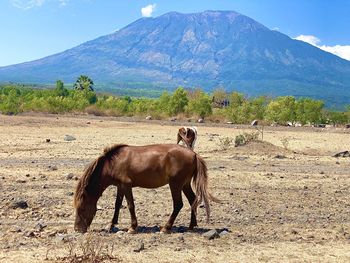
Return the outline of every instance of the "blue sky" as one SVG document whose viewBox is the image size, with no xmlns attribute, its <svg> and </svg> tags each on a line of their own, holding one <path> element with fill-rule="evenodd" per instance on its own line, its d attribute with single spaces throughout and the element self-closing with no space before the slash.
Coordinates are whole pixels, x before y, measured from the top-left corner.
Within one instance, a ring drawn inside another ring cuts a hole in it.
<svg viewBox="0 0 350 263">
<path fill-rule="evenodd" d="M 214 0 L 179 0 L 175 1 L 163 0 L 145 1 L 141 0 L 0 0 L 0 66 L 8 65 L 32 60 L 66 50 L 84 42 L 113 32 L 144 16 L 158 16 L 171 11 L 176 11 L 184 13 L 199 12 L 206 10 L 233 10 L 250 17 L 270 28 L 277 30 L 291 37 L 305 41 L 350 60 L 350 0 Z"/>
</svg>

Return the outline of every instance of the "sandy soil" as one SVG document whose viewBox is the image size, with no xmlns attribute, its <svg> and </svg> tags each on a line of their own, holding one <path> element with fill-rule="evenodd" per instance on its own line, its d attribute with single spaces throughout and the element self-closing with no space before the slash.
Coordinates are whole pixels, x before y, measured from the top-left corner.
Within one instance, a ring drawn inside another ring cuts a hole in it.
<svg viewBox="0 0 350 263">
<path fill-rule="evenodd" d="M 245 132 L 252 133 L 255 129 L 245 126 L 197 124 L 199 135 L 196 150 L 207 161 L 209 172 L 211 193 L 223 200 L 222 204 L 212 203 L 212 216 L 210 222 L 206 223 L 204 209 L 199 209 L 198 218 L 199 228 L 194 232 L 185 231 L 190 219 L 189 204 L 185 204 L 177 219 L 172 233 L 168 235 L 160 234 L 158 228 L 165 223 L 172 209 L 171 197 L 168 186 L 156 189 L 134 189 L 135 204 L 140 227 L 138 234 L 132 235 L 124 232 L 110 233 L 105 231 L 113 215 L 115 195 L 115 187 L 108 188 L 98 203 L 98 211 L 88 234 L 78 235 L 73 232 L 74 211 L 72 203 L 75 186 L 86 165 L 100 155 L 104 147 L 117 143 L 138 145 L 175 142 L 179 123 L 153 121 L 143 122 L 122 119 L 86 116 L 57 116 L 53 115 L 17 116 L 0 116 L 0 262 L 76 262 L 89 252 L 96 253 L 96 261 L 125 262 L 350 262 L 350 158 L 334 158 L 331 154 L 350 149 L 350 132 L 343 129 L 285 128 L 265 128 L 263 142 L 254 142 L 245 146 L 222 149 L 225 137 L 232 138 Z M 230 233 L 209 241 L 202 236 L 203 232 L 216 228 L 221 233 L 225 228 Z M 128 211 L 124 206 L 121 211 L 119 229 L 127 228 L 131 222 Z M 27 202 L 28 208 L 12 208 L 20 200 Z M 75 141 L 64 141 L 65 134 L 75 136 Z"/>
</svg>

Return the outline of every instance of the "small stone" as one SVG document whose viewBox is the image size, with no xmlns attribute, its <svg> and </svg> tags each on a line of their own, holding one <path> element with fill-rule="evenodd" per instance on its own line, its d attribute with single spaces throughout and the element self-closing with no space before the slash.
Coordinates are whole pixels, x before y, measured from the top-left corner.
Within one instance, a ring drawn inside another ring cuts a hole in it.
<svg viewBox="0 0 350 263">
<path fill-rule="evenodd" d="M 152 116 L 146 116 L 146 120 L 152 120 Z"/>
<path fill-rule="evenodd" d="M 67 196 L 73 196 L 75 194 L 73 192 L 69 192 L 68 191 Z"/>
<path fill-rule="evenodd" d="M 216 229 L 214 229 L 209 231 L 208 231 L 202 234 L 204 238 L 208 239 L 209 240 L 216 239 L 214 238 L 219 238 L 220 236 L 218 232 L 217 233 Z"/>
<path fill-rule="evenodd" d="M 142 242 L 140 242 L 133 250 L 133 252 L 140 252 L 145 249 L 144 247 L 144 243 Z"/>
<path fill-rule="evenodd" d="M 230 233 L 226 230 L 224 230 L 220 232 L 219 236 L 222 237 Z"/>
<path fill-rule="evenodd" d="M 72 180 L 74 176 L 74 174 L 72 173 L 68 173 L 66 176 L 67 181 L 68 180 Z"/>
<path fill-rule="evenodd" d="M 43 229 L 47 227 L 47 225 L 43 223 L 40 222 L 38 223 L 37 224 L 34 228 L 35 230 L 40 232 L 44 230 Z"/>
<path fill-rule="evenodd" d="M 20 180 L 16 180 L 17 183 L 26 183 L 28 181 L 24 180 L 18 179 Z"/>
<path fill-rule="evenodd" d="M 294 228 L 293 230 L 292 228 L 291 233 L 294 235 L 298 234 L 298 233 Z"/>
<path fill-rule="evenodd" d="M 200 118 L 200 120 L 199 118 L 197 122 L 200 123 L 204 123 L 204 119 Z"/>
<path fill-rule="evenodd" d="M 67 141 L 73 141 L 77 139 L 73 136 L 69 135 L 65 135 L 64 140 Z"/>
<path fill-rule="evenodd" d="M 46 142 L 49 143 L 50 141 L 49 137 L 48 139 L 47 137 Z"/>
<path fill-rule="evenodd" d="M 32 231 L 28 231 L 24 233 L 24 236 L 27 237 L 35 237 L 35 233 Z"/>
<path fill-rule="evenodd" d="M 251 126 L 257 126 L 258 124 L 258 120 L 254 120 L 251 122 Z"/>
<path fill-rule="evenodd" d="M 48 187 L 45 183 L 42 187 L 42 189 L 47 189 Z"/>
<path fill-rule="evenodd" d="M 24 176 L 29 177 L 30 177 L 30 174 L 27 174 Z"/>
<path fill-rule="evenodd" d="M 19 208 L 24 209 L 28 208 L 28 206 L 27 202 L 23 200 L 19 200 L 19 201 L 12 202 L 14 203 L 10 206 L 14 209 L 15 209 Z"/>
<path fill-rule="evenodd" d="M 278 155 L 274 156 L 274 158 L 279 159 L 283 159 L 287 158 L 283 155 L 277 154 Z"/>
<path fill-rule="evenodd" d="M 49 171 L 54 171 L 58 170 L 57 166 L 53 166 L 49 165 L 48 168 Z"/>
</svg>

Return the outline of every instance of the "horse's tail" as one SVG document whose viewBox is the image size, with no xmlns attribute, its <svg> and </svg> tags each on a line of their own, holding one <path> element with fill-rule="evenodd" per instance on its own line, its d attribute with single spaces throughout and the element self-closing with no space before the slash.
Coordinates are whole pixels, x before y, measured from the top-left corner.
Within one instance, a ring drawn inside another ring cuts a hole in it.
<svg viewBox="0 0 350 263">
<path fill-rule="evenodd" d="M 106 158 L 105 155 L 101 155 L 88 166 L 84 172 L 83 176 L 80 179 L 77 185 L 74 197 L 74 206 L 77 207 L 78 205 L 82 200 L 86 191 L 89 195 L 93 195 L 93 194 L 98 192 L 98 190 L 96 189 L 98 185 L 99 175 L 102 171 L 104 163 Z"/>
<path fill-rule="evenodd" d="M 205 162 L 200 156 L 196 154 L 197 169 L 197 173 L 194 174 L 193 179 L 193 183 L 195 188 L 195 192 L 196 198 L 192 206 L 195 212 L 196 211 L 199 204 L 203 202 L 206 210 L 207 220 L 207 222 L 209 222 L 210 214 L 210 201 L 219 202 L 220 202 L 217 198 L 213 197 L 209 192 L 208 187 L 208 180 L 207 167 Z"/>
</svg>

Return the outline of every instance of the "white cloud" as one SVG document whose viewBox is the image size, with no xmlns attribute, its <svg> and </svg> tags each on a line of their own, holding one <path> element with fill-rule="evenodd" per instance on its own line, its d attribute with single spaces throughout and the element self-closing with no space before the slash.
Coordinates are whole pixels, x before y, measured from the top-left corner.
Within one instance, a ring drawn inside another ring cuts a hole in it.
<svg viewBox="0 0 350 263">
<path fill-rule="evenodd" d="M 142 8 L 141 9 L 141 13 L 143 17 L 151 17 L 153 12 L 154 12 L 155 8 L 156 8 L 156 4 L 151 4 L 146 6 Z"/>
<path fill-rule="evenodd" d="M 63 7 L 64 6 L 66 6 L 69 0 L 59 0 L 59 5 Z"/>
<path fill-rule="evenodd" d="M 321 42 L 320 39 L 312 35 L 300 35 L 297 37 L 293 39 L 295 39 L 300 40 L 304 42 L 306 42 L 312 45 L 316 46 Z"/>
<path fill-rule="evenodd" d="M 47 0 L 10 0 L 11 3 L 14 7 L 26 10 L 34 7 L 38 7 L 42 6 L 45 2 Z"/>
<path fill-rule="evenodd" d="M 310 35 L 301 35 L 293 39 L 295 39 L 300 40 L 306 42 L 323 50 L 338 56 L 342 58 L 350 61 L 350 45 L 346 45 L 342 46 L 343 45 L 328 46 L 324 45 L 320 45 L 321 41 L 320 39 L 314 36 Z"/>
<path fill-rule="evenodd" d="M 9 0 L 12 5 L 17 8 L 25 10 L 31 9 L 35 7 L 40 7 L 42 6 L 49 1 L 58 3 L 59 5 L 59 6 L 63 7 L 66 6 L 69 1 L 70 0 Z"/>
</svg>

